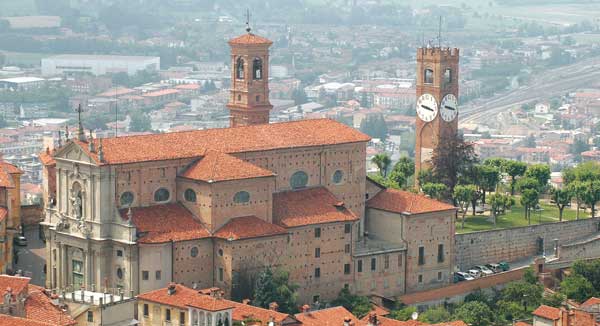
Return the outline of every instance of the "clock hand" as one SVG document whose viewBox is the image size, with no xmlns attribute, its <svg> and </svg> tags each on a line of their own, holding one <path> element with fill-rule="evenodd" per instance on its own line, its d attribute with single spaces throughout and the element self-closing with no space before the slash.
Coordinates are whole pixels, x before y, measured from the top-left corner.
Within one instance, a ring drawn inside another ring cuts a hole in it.
<svg viewBox="0 0 600 326">
<path fill-rule="evenodd" d="M 451 106 L 445 106 L 445 108 L 451 110 L 455 110 L 455 108 Z"/>
<path fill-rule="evenodd" d="M 427 110 L 432 111 L 434 110 L 429 107 L 425 105 L 421 105 L 421 107 Z"/>
</svg>

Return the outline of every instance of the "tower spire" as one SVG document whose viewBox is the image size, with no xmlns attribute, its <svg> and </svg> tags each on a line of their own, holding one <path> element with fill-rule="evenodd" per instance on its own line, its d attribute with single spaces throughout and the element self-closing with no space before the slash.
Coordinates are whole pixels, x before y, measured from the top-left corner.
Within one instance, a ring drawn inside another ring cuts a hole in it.
<svg viewBox="0 0 600 326">
<path fill-rule="evenodd" d="M 247 33 L 250 33 L 251 32 L 250 21 L 250 13 L 249 9 L 247 9 L 246 14 L 246 29 Z"/>
<path fill-rule="evenodd" d="M 77 109 L 78 117 L 78 137 L 79 141 L 85 142 L 87 140 L 85 135 L 82 123 L 81 112 L 82 114 L 82 109 L 81 104 L 79 104 Z"/>
</svg>

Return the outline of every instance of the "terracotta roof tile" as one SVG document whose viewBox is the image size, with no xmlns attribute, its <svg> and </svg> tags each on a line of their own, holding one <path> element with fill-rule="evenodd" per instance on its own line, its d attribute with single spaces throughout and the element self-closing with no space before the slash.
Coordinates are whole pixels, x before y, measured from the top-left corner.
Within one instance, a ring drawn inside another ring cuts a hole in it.
<svg viewBox="0 0 600 326">
<path fill-rule="evenodd" d="M 229 128 L 220 128 L 169 133 L 132 136 L 102 139 L 105 163 L 112 164 L 120 164 L 147 161 L 200 157 L 204 155 L 205 151 L 211 149 L 225 153 L 239 153 L 280 149 L 362 142 L 370 141 L 370 137 L 356 130 L 341 123 L 327 119 L 305 120 Z M 82 150 L 90 156 L 98 163 L 97 153 L 90 153 L 87 144 L 74 139 L 73 142 L 78 143 Z M 100 140 L 94 139 L 97 148 Z"/>
<path fill-rule="evenodd" d="M 22 174 L 23 172 L 15 166 L 11 164 L 4 162 L 0 162 L 0 187 L 13 188 L 15 187 L 14 181 L 12 175 L 15 174 Z"/>
<path fill-rule="evenodd" d="M 206 228 L 199 223 L 188 210 L 180 204 L 165 204 L 146 207 L 132 208 L 133 223 L 136 227 L 141 236 L 137 241 L 141 243 L 161 243 L 173 241 L 182 241 L 209 237 L 210 235 Z M 128 209 L 122 209 L 120 212 L 122 217 L 127 220 Z"/>
<path fill-rule="evenodd" d="M 433 324 L 430 326 L 468 326 L 468 324 L 461 320 L 456 320 L 458 321 L 442 322 L 444 323 Z"/>
<path fill-rule="evenodd" d="M 381 191 L 367 202 L 367 207 L 398 213 L 408 212 L 406 213 L 416 214 L 440 211 L 456 209 L 454 206 L 435 200 L 419 194 L 415 194 L 410 192 L 393 189 L 389 189 L 389 188 Z"/>
<path fill-rule="evenodd" d="M 204 156 L 190 166 L 181 176 L 190 179 L 208 182 L 214 182 L 243 179 L 264 177 L 275 176 L 272 172 L 232 156 L 227 154 L 218 152 L 213 150 L 208 150 Z"/>
<path fill-rule="evenodd" d="M 244 217 L 238 217 L 232 219 L 217 231 L 213 236 L 224 239 L 231 239 L 235 240 L 268 236 L 287 234 L 287 231 L 281 227 L 263 220 L 255 216 L 248 216 Z"/>
<path fill-rule="evenodd" d="M 4 275 L 0 275 L 0 294 L 3 294 L 7 288 L 12 288 L 13 294 L 17 295 L 19 294 L 28 287 L 31 278 L 14 276 Z"/>
<path fill-rule="evenodd" d="M 236 44 L 262 44 L 271 45 L 272 43 L 273 42 L 263 37 L 256 35 L 252 33 L 247 33 L 232 39 L 227 42 L 231 45 Z"/>
<path fill-rule="evenodd" d="M 360 320 L 342 306 L 335 307 L 321 310 L 305 312 L 296 314 L 295 317 L 301 322 L 303 326 L 343 325 L 343 323 L 345 318 L 350 318 L 355 326 L 365 326 L 366 322 Z"/>
<path fill-rule="evenodd" d="M 514 326 L 532 326 L 532 325 L 522 321 L 517 321 L 519 322 L 514 323 Z"/>
<path fill-rule="evenodd" d="M 175 86 L 176 89 L 191 90 L 196 90 L 200 89 L 200 85 L 196 84 L 182 84 Z"/>
<path fill-rule="evenodd" d="M 560 317 L 560 309 L 558 308 L 548 306 L 544 305 L 540 305 L 536 310 L 534 310 L 532 314 L 539 317 L 550 320 L 558 320 Z"/>
<path fill-rule="evenodd" d="M 408 323 L 405 321 L 401 321 L 381 316 L 377 317 L 378 322 L 379 322 L 377 326 L 408 326 Z M 368 324 L 369 316 L 369 314 L 361 319 L 364 322 Z"/>
<path fill-rule="evenodd" d="M 16 317 L 15 317 L 8 315 L 0 314 L 0 325 L 21 326 L 53 326 L 54 324 L 47 323 L 34 320 Z"/>
<path fill-rule="evenodd" d="M 142 97 L 146 98 L 151 97 L 158 97 L 168 95 L 175 94 L 179 93 L 179 91 L 175 89 L 164 89 L 162 90 L 154 91 L 143 94 L 142 93 Z"/>
<path fill-rule="evenodd" d="M 262 308 L 236 302 L 230 301 L 235 307 L 232 316 L 233 320 L 238 321 L 243 321 L 247 319 L 257 319 L 262 321 L 263 325 L 267 325 L 273 317 L 274 322 L 279 324 L 286 320 L 294 321 L 296 320 L 294 316 L 272 310 Z"/>
<path fill-rule="evenodd" d="M 273 195 L 273 211 L 274 221 L 284 227 L 294 227 L 306 225 L 349 221 L 355 221 L 359 219 L 340 202 L 330 191 L 323 187 L 317 187 L 300 190 L 280 192 Z"/>
<path fill-rule="evenodd" d="M 136 297 L 139 299 L 144 300 L 179 308 L 182 309 L 186 309 L 190 306 L 202 309 L 208 311 L 220 311 L 234 308 L 234 305 L 228 300 L 215 298 L 208 295 L 201 294 L 196 290 L 189 288 L 179 284 L 175 284 L 175 293 L 169 295 L 167 288 L 163 288 L 141 294 Z"/>
<path fill-rule="evenodd" d="M 50 298 L 44 292 L 44 288 L 33 285 L 29 285 L 29 295 L 25 303 L 25 317 L 28 319 L 35 320 L 61 326 L 74 325 L 77 323 L 69 314 L 63 311 L 52 303 Z"/>
<path fill-rule="evenodd" d="M 371 312 L 373 312 L 378 316 L 385 316 L 390 314 L 390 311 L 387 309 L 378 305 L 374 304 L 372 304 L 372 307 Z"/>
<path fill-rule="evenodd" d="M 52 154 L 46 151 L 44 151 L 38 154 L 38 156 L 41 163 L 46 166 L 55 165 L 56 163 L 56 162 L 53 157 Z"/>
<path fill-rule="evenodd" d="M 600 303 L 600 298 L 592 297 L 591 298 L 582 303 L 581 306 L 584 307 L 595 305 L 599 305 Z"/>
</svg>

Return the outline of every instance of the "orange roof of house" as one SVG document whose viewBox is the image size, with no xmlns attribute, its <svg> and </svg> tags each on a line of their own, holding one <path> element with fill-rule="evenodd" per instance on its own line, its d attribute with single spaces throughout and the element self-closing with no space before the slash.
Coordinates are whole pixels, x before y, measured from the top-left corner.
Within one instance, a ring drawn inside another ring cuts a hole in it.
<svg viewBox="0 0 600 326">
<path fill-rule="evenodd" d="M 22 318 L 18 317 L 14 317 L 9 315 L 0 314 L 0 325 L 21 326 L 55 326 L 55 324 L 52 324 L 38 321 L 29 319 Z"/>
<path fill-rule="evenodd" d="M 176 89 L 191 90 L 196 90 L 200 89 L 200 85 L 196 84 L 182 84 L 175 86 Z"/>
<path fill-rule="evenodd" d="M 1 222 L 7 217 L 8 213 L 8 209 L 4 207 L 0 207 L 0 222 Z"/>
<path fill-rule="evenodd" d="M 95 95 L 98 97 L 114 97 L 129 94 L 137 92 L 135 91 L 137 90 L 127 88 L 119 87 L 118 88 L 114 88 L 106 91 L 102 93 Z"/>
<path fill-rule="evenodd" d="M 23 172 L 15 166 L 11 164 L 4 162 L 0 162 L 0 187 L 13 188 L 15 187 L 14 181 L 12 175 L 15 174 L 22 174 Z"/>
<path fill-rule="evenodd" d="M 232 39 L 227 42 L 231 45 L 238 44 L 262 44 L 271 45 L 273 42 L 263 37 L 256 35 L 252 33 L 247 33 Z"/>
<path fill-rule="evenodd" d="M 263 325 L 267 325 L 271 320 L 272 317 L 275 323 L 281 323 L 287 319 L 296 320 L 294 316 L 272 310 L 262 308 L 236 302 L 230 301 L 235 307 L 233 311 L 232 316 L 233 320 L 238 321 L 243 321 L 247 319 L 257 319 L 262 321 Z"/>
<path fill-rule="evenodd" d="M 164 89 L 162 90 L 154 91 L 143 94 L 141 95 L 144 97 L 156 97 L 174 94 L 179 93 L 179 91 L 175 89 Z"/>
<path fill-rule="evenodd" d="M 378 323 L 377 326 L 408 326 L 407 322 L 405 321 L 401 321 L 389 318 L 383 317 L 378 315 L 377 319 Z M 369 318 L 369 314 L 361 319 L 364 322 L 368 324 Z"/>
<path fill-rule="evenodd" d="M 29 295 L 25 303 L 25 317 L 28 319 L 35 320 L 61 326 L 74 325 L 78 323 L 68 314 L 52 303 L 50 297 L 44 292 L 44 288 L 33 285 L 29 285 Z"/>
<path fill-rule="evenodd" d="M 223 239 L 231 239 L 235 240 L 242 239 L 269 236 L 287 234 L 287 231 L 281 227 L 263 220 L 255 216 L 246 216 L 244 217 L 239 217 L 231 219 L 223 226 L 219 230 L 215 232 L 214 236 Z"/>
<path fill-rule="evenodd" d="M 116 164 L 198 157 L 203 156 L 206 150 L 211 149 L 226 153 L 236 153 L 316 146 L 363 142 L 369 141 L 370 137 L 354 129 L 336 121 L 327 119 L 306 120 L 228 128 L 222 128 L 155 134 L 119 137 L 102 139 L 105 163 L 110 164 Z M 90 153 L 87 144 L 74 139 L 72 141 L 79 144 L 82 150 L 99 164 L 97 153 Z M 98 149 L 99 140 L 94 138 L 95 145 Z"/>
<path fill-rule="evenodd" d="M 190 166 L 181 176 L 185 178 L 207 182 L 214 182 L 234 180 L 254 178 L 274 176 L 272 172 L 242 160 L 230 155 L 212 150 L 209 150 L 197 161 Z"/>
<path fill-rule="evenodd" d="M 137 242 L 142 243 L 161 243 L 173 241 L 182 241 L 209 237 L 211 235 L 206 228 L 202 226 L 184 206 L 180 204 L 164 204 L 155 206 L 131 208 L 133 223 L 141 235 Z M 128 219 L 128 209 L 123 209 L 119 212 L 124 219 Z"/>
<path fill-rule="evenodd" d="M 600 304 L 600 298 L 592 297 L 591 298 L 582 303 L 581 306 L 584 307 L 593 305 L 597 305 Z"/>
<path fill-rule="evenodd" d="M 44 151 L 38 154 L 38 156 L 41 163 L 46 166 L 55 165 L 56 163 L 52 155 L 49 151 Z"/>
<path fill-rule="evenodd" d="M 182 309 L 188 309 L 188 305 L 194 307 L 207 311 L 220 311 L 234 308 L 235 306 L 228 300 L 216 298 L 208 295 L 202 294 L 197 290 L 192 289 L 176 283 L 175 288 L 175 293 L 171 294 L 168 293 L 168 288 L 163 288 L 141 294 L 136 297 L 139 299 L 176 307 Z"/>
<path fill-rule="evenodd" d="M 278 224 L 284 227 L 294 227 L 315 224 L 355 221 L 359 219 L 349 210 L 328 190 L 324 187 L 317 187 L 300 190 L 288 191 L 277 193 L 273 195 L 273 215 Z"/>
<path fill-rule="evenodd" d="M 3 294 L 7 288 L 11 288 L 14 295 L 18 295 L 19 294 L 28 287 L 31 278 L 14 276 L 4 275 L 0 275 L 0 294 Z"/>
<path fill-rule="evenodd" d="M 522 321 L 517 321 L 519 322 L 514 323 L 514 326 L 530 326 L 532 325 Z"/>
<path fill-rule="evenodd" d="M 539 317 L 550 320 L 558 320 L 560 317 L 560 309 L 558 308 L 548 306 L 544 305 L 540 305 L 536 310 L 534 310 L 532 314 Z"/>
<path fill-rule="evenodd" d="M 461 320 L 458 320 L 454 321 L 446 322 L 435 324 L 430 325 L 432 326 L 468 326 L 468 324 Z"/>
<path fill-rule="evenodd" d="M 345 318 L 350 318 L 355 326 L 361 326 L 366 325 L 366 322 L 360 320 L 342 306 L 339 306 L 326 309 L 315 311 L 304 312 L 296 314 L 295 317 L 301 322 L 303 326 L 313 326 L 336 325 L 343 325 L 343 323 Z"/>
<path fill-rule="evenodd" d="M 378 305 L 374 304 L 372 304 L 372 307 L 371 312 L 373 312 L 378 316 L 385 316 L 390 314 L 390 311 L 387 309 Z"/>
<path fill-rule="evenodd" d="M 410 192 L 387 188 L 387 189 L 381 191 L 369 200 L 367 202 L 367 207 L 377 209 L 398 213 L 404 213 L 417 214 L 455 209 L 455 207 L 446 203 L 429 198 L 423 195 Z"/>
</svg>

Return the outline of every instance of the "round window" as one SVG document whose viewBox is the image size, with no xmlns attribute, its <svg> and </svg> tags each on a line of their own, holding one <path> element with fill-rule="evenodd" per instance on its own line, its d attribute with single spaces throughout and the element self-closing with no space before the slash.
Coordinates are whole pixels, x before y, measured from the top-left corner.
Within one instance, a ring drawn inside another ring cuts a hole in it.
<svg viewBox="0 0 600 326">
<path fill-rule="evenodd" d="M 191 250 L 190 254 L 192 258 L 193 257 L 197 257 L 198 253 L 198 248 L 196 247 L 192 247 Z"/>
<path fill-rule="evenodd" d="M 222 257 L 223 255 L 223 250 L 221 249 L 218 250 L 218 255 Z"/>
<path fill-rule="evenodd" d="M 118 268 L 117 269 L 117 277 L 120 279 L 124 278 L 123 277 L 123 271 L 120 267 Z"/>
<path fill-rule="evenodd" d="M 336 170 L 334 173 L 332 178 L 334 183 L 337 184 L 338 184 L 342 183 L 343 177 L 343 172 L 340 170 Z"/>
<path fill-rule="evenodd" d="M 184 196 L 185 200 L 189 202 L 196 202 L 196 192 L 192 189 L 187 189 L 186 191 L 185 189 Z"/>
<path fill-rule="evenodd" d="M 121 206 L 131 206 L 134 200 L 134 195 L 132 192 L 128 191 L 124 192 L 123 192 L 120 197 L 120 202 Z"/>
<path fill-rule="evenodd" d="M 239 191 L 241 192 L 237 192 L 234 196 L 234 202 L 237 203 L 245 203 L 249 202 L 250 198 L 250 194 L 246 191 Z"/>
<path fill-rule="evenodd" d="M 161 188 L 157 190 L 154 195 L 154 201 L 157 202 L 164 202 L 168 201 L 170 197 L 170 193 L 167 189 L 163 188 Z"/>
<path fill-rule="evenodd" d="M 290 180 L 290 184 L 292 189 L 297 189 L 306 187 L 308 183 L 308 175 L 303 171 L 297 171 L 291 176 Z"/>
</svg>

